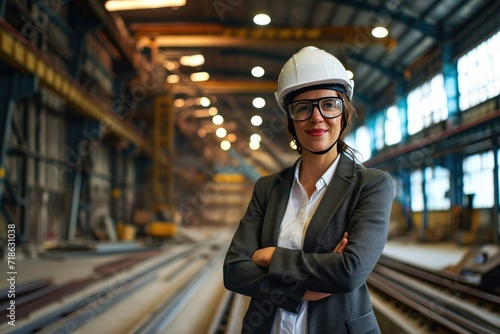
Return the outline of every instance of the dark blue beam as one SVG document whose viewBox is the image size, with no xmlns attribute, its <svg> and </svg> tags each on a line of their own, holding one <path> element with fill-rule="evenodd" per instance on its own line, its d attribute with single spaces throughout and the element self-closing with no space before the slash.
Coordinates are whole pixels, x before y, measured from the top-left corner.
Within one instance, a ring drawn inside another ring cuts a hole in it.
<svg viewBox="0 0 500 334">
<path fill-rule="evenodd" d="M 328 0 L 332 3 L 349 7 L 364 11 L 372 12 L 374 19 L 378 17 L 381 12 L 385 19 L 389 13 L 390 18 L 422 33 L 426 36 L 430 37 L 438 41 L 442 40 L 441 34 L 437 26 L 428 23 L 423 20 L 409 16 L 398 10 L 392 9 L 385 6 L 375 5 L 363 1 L 341 0 Z"/>
<path fill-rule="evenodd" d="M 404 80 L 404 77 L 402 72 L 396 71 L 388 67 L 383 65 L 379 62 L 374 61 L 369 59 L 358 53 L 348 53 L 347 57 L 358 62 L 363 63 L 378 70 L 378 71 L 392 79 L 397 80 Z"/>
</svg>

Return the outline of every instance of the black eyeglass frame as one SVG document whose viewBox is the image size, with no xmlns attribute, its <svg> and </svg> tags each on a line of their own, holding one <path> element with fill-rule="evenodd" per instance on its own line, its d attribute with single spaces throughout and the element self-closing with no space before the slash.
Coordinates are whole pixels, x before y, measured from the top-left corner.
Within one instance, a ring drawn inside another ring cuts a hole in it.
<svg viewBox="0 0 500 334">
<path fill-rule="evenodd" d="M 303 99 L 291 102 L 288 106 L 287 109 L 288 114 L 291 119 L 295 121 L 300 122 L 308 120 L 312 115 L 315 107 L 317 108 L 322 116 L 323 117 L 327 119 L 333 119 L 338 117 L 342 115 L 344 110 L 344 101 L 341 97 L 337 97 L 331 96 L 329 97 L 325 97 L 314 99 Z M 335 116 L 331 116 L 331 117 L 324 114 L 320 106 L 321 101 L 326 99 L 332 99 L 339 100 L 341 103 L 340 113 L 339 114 Z M 301 102 L 308 102 L 310 103 L 312 107 L 309 116 L 304 119 L 302 119 L 298 120 L 293 117 L 292 114 L 291 110 L 292 106 Z"/>
</svg>

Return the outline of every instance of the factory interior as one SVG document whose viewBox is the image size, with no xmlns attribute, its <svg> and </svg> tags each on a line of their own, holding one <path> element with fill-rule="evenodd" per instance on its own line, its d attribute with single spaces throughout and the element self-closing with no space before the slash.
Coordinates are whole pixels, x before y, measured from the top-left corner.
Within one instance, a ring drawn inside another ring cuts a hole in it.
<svg viewBox="0 0 500 334">
<path fill-rule="evenodd" d="M 355 84 L 352 102 L 358 115 L 344 142 L 355 149 L 358 163 L 390 174 L 395 187 L 385 248 L 367 283 L 381 333 L 500 333 L 500 68 L 495 65 L 500 58 L 500 2 L 495 0 L 143 0 L 0 0 L 0 243 L 2 247 L 0 333 L 119 333 L 226 334 L 240 333 L 249 298 L 223 287 L 223 261 L 232 237 L 251 200 L 255 181 L 293 165 L 301 157 L 287 129 L 286 116 L 275 99 L 280 71 L 287 60 L 304 47 L 314 46 L 338 57 Z"/>
</svg>

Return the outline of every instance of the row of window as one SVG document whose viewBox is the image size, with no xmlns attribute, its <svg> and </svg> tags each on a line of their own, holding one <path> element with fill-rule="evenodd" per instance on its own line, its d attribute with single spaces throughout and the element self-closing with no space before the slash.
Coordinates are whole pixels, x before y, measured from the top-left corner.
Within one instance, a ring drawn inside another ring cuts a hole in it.
<svg viewBox="0 0 500 334">
<path fill-rule="evenodd" d="M 369 122 L 370 126 L 364 125 L 357 128 L 355 132 L 346 138 L 346 142 L 357 149 L 360 153 L 363 161 L 369 160 L 373 152 L 398 143 L 403 139 L 403 130 L 409 135 L 413 135 L 432 125 L 447 119 L 449 115 L 448 102 L 444 78 L 442 74 L 437 75 L 408 93 L 406 106 L 394 105 L 376 114 Z M 487 100 L 500 95 L 500 66 L 496 65 L 496 60 L 500 59 L 500 31 L 462 56 L 457 60 L 458 84 L 458 106 L 461 111 L 467 110 Z M 414 170 L 411 175 L 411 205 L 412 211 L 417 212 L 424 210 L 424 202 L 428 210 L 450 210 L 451 201 L 449 197 L 450 184 L 451 180 L 450 170 L 441 166 L 435 166 L 422 169 Z M 472 204 L 474 208 L 491 208 L 494 204 L 494 151 L 484 153 L 463 158 L 463 195 L 474 195 Z M 500 159 L 496 163 L 500 166 Z"/>
<path fill-rule="evenodd" d="M 346 138 L 347 143 L 354 145 L 362 155 L 363 160 L 368 160 L 371 156 L 373 150 L 380 150 L 385 146 L 390 146 L 401 142 L 403 135 L 402 129 L 406 129 L 407 135 L 413 135 L 426 128 L 447 119 L 449 114 L 447 97 L 444 78 L 442 74 L 438 74 L 428 81 L 409 92 L 407 98 L 407 107 L 405 108 L 394 105 L 376 114 L 373 121 L 372 134 L 366 125 L 358 127 L 356 131 Z M 500 31 L 462 56 L 457 60 L 459 105 L 460 110 L 464 111 L 500 94 L 500 68 L 495 61 L 500 58 Z M 402 115 L 406 116 L 403 120 Z"/>
<path fill-rule="evenodd" d="M 428 210 L 446 210 L 450 209 L 451 202 L 449 196 L 451 177 L 449 169 L 441 166 L 435 166 L 413 171 L 411 175 L 411 209 L 415 212 L 419 212 L 424 210 L 424 202 Z M 494 204 L 494 152 L 490 151 L 482 154 L 473 155 L 465 158 L 463 161 L 463 174 L 462 179 L 464 195 L 473 195 L 472 208 L 491 208 Z M 498 159 L 497 163 L 500 164 L 500 151 L 498 151 Z M 426 200 L 424 201 L 424 192 L 426 195 Z"/>
</svg>

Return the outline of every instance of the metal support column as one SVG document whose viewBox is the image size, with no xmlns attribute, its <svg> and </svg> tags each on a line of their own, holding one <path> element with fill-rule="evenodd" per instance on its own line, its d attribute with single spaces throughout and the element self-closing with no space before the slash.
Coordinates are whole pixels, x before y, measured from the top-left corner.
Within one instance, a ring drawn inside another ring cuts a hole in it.
<svg viewBox="0 0 500 334">
<path fill-rule="evenodd" d="M 405 94 L 406 84 L 403 82 L 399 82 L 396 88 L 396 99 L 399 112 L 400 120 L 400 127 L 402 142 L 406 142 L 408 135 L 407 127 L 408 119 L 407 112 L 408 108 L 407 95 Z"/>
<path fill-rule="evenodd" d="M 168 212 L 173 215 L 174 204 L 173 197 L 173 173 L 174 141 L 174 133 L 175 129 L 173 107 L 172 94 L 168 93 L 165 95 L 156 97 L 154 106 L 153 143 L 153 191 L 155 198 L 155 212 Z M 167 161 L 164 161 L 165 154 L 167 157 Z"/>
<path fill-rule="evenodd" d="M 17 80 L 17 76 L 13 74 L 8 76 L 0 78 L 0 87 L 3 87 L 0 91 L 0 108 L 6 112 L 0 113 L 0 136 L 1 140 L 0 145 L 0 207 L 2 204 L 2 196 L 6 173 L 5 169 L 8 146 L 14 106 L 13 95 L 14 87 Z"/>
<path fill-rule="evenodd" d="M 6 165 L 7 155 L 9 152 L 9 144 L 11 131 L 13 127 L 18 139 L 23 138 L 18 144 L 25 147 L 29 134 L 27 121 L 28 117 L 28 107 L 27 103 L 21 103 L 22 99 L 32 95 L 37 90 L 37 82 L 33 76 L 18 74 L 5 67 L 3 74 L 4 76 L 0 78 L 0 100 L 4 103 L 0 106 L 5 112 L 0 115 L 0 136 L 1 140 L 0 149 L 0 205 L 2 213 L 8 222 L 16 224 L 17 232 L 16 237 L 21 242 L 27 241 L 28 225 L 28 176 L 27 172 L 28 158 L 28 152 L 24 151 L 14 159 L 17 178 L 15 184 L 10 184 L 7 179 Z M 10 203 L 16 207 L 17 213 L 15 219 L 10 216 L 9 212 L 5 207 L 5 199 L 2 200 L 3 187 L 7 187 L 7 192 L 10 196 Z M 15 125 L 13 115 L 16 102 L 19 107 L 18 114 L 25 113 L 20 119 L 24 120 L 24 124 L 19 127 Z"/>
<path fill-rule="evenodd" d="M 76 230 L 78 219 L 79 208 L 81 191 L 82 183 L 82 174 L 80 171 L 76 171 L 75 173 L 73 185 L 72 194 L 70 214 L 68 231 L 67 238 L 68 241 L 74 241 L 76 234 Z"/>
<path fill-rule="evenodd" d="M 442 58 L 443 75 L 445 90 L 447 98 L 448 114 L 448 119 L 451 121 L 452 125 L 458 124 L 460 119 L 459 106 L 459 100 L 458 75 L 457 62 L 453 59 L 454 55 L 453 45 L 450 43 L 444 46 L 442 52 Z"/>
<path fill-rule="evenodd" d="M 422 229 L 421 227 L 422 236 L 425 240 L 428 227 L 428 204 L 427 189 L 426 185 L 427 181 L 426 172 L 426 166 L 422 166 L 422 188 L 423 200 L 424 208 L 422 214 Z"/>
<path fill-rule="evenodd" d="M 494 168 L 493 170 L 494 178 L 493 176 L 494 182 L 493 188 L 494 190 L 494 201 L 492 213 L 492 219 L 493 227 L 495 232 L 493 238 L 494 238 L 494 242 L 498 244 L 500 241 L 500 236 L 499 213 L 500 192 L 499 188 L 500 186 L 499 173 L 499 162 L 500 162 L 498 153 L 499 149 L 498 137 L 494 135 L 492 139 L 493 139 Z M 493 128 L 493 133 L 495 133 Z"/>
<path fill-rule="evenodd" d="M 463 182 L 463 155 L 459 152 L 445 157 L 446 164 L 446 168 L 450 169 L 450 181 L 451 179 L 450 186 L 449 197 L 451 206 L 462 207 L 464 203 Z"/>
<path fill-rule="evenodd" d="M 90 212 L 91 208 L 90 201 L 90 180 L 89 172 L 91 168 L 91 162 L 92 146 L 98 139 L 99 132 L 98 128 L 99 124 L 93 121 L 76 118 L 68 122 L 68 141 L 66 160 L 68 176 L 68 187 L 72 192 L 71 204 L 69 216 L 69 222 L 67 234 L 67 241 L 75 240 L 77 228 L 79 226 L 83 234 L 90 234 Z M 85 211 L 85 221 L 81 220 L 80 213 Z M 72 178 L 69 176 L 73 174 Z"/>
<path fill-rule="evenodd" d="M 111 162 L 110 166 L 111 170 L 111 187 L 112 191 L 111 194 L 111 217 L 115 223 L 121 222 L 125 222 L 124 211 L 125 213 L 124 200 L 124 187 L 125 169 L 125 165 L 123 155 L 121 149 L 115 147 L 111 151 Z"/>
<path fill-rule="evenodd" d="M 4 16 L 6 4 L 7 0 L 0 0 L 0 18 L 3 18 Z"/>
<path fill-rule="evenodd" d="M 409 232 L 413 230 L 413 219 L 411 207 L 411 170 L 404 168 L 399 169 L 399 176 L 401 180 L 402 184 L 402 196 L 401 200 L 403 208 L 403 213 L 405 221 L 405 232 Z"/>
</svg>

